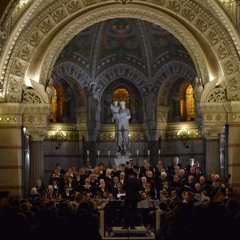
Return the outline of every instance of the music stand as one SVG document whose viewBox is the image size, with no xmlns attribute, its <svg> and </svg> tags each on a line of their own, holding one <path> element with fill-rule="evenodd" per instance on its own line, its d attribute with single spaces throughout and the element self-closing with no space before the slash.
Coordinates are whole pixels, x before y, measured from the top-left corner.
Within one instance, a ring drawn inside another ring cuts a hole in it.
<svg viewBox="0 0 240 240">
<path fill-rule="evenodd" d="M 112 226 L 118 222 L 119 222 L 119 210 L 123 202 L 124 201 L 115 200 L 113 201 L 109 201 L 104 208 L 104 212 L 106 224 L 106 226 L 111 228 Z"/>
<path fill-rule="evenodd" d="M 122 201 L 116 200 L 112 201 L 107 202 L 106 206 L 104 207 L 104 211 L 107 212 L 115 212 L 121 207 Z"/>
</svg>

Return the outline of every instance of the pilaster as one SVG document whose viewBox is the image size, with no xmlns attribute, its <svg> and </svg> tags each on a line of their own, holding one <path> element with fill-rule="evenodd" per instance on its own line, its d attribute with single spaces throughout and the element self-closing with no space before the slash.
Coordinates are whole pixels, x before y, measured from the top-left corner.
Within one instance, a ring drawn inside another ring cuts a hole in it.
<svg viewBox="0 0 240 240">
<path fill-rule="evenodd" d="M 0 178 L 0 190 L 9 191 L 11 196 L 22 195 L 23 177 L 22 173 L 23 163 L 23 153 L 22 130 L 22 116 L 24 109 L 24 104 L 18 103 L 1 103 L 0 106 L 0 157 L 0 167 L 1 171 Z"/>
<path fill-rule="evenodd" d="M 91 165 L 91 166 L 95 166 L 96 164 L 96 154 L 97 156 L 96 141 L 97 135 L 99 131 L 100 125 L 100 123 L 88 123 L 87 120 L 87 115 L 86 106 L 81 106 L 83 107 L 79 107 L 76 111 L 77 121 L 77 126 L 79 133 L 80 140 L 83 135 L 85 138 L 86 142 L 86 146 L 82 148 L 82 152 L 81 153 L 83 157 L 83 163 L 87 163 Z"/>
<path fill-rule="evenodd" d="M 23 118 L 23 124 L 26 128 L 26 132 L 30 137 L 30 174 L 29 178 L 30 188 L 34 187 L 36 184 L 36 179 L 39 178 L 44 179 L 44 147 L 43 147 L 45 136 L 46 138 L 48 123 L 48 117 L 50 113 L 50 104 L 46 104 L 42 103 L 37 105 L 33 103 L 27 105 L 26 103 Z"/>
<path fill-rule="evenodd" d="M 240 177 L 239 173 L 240 169 L 240 158 L 239 160 L 240 152 L 240 101 L 237 101 L 233 102 L 227 102 L 224 106 L 226 110 L 228 118 L 228 134 L 227 138 L 228 158 L 228 173 L 232 175 L 229 181 L 230 185 L 239 192 L 240 190 Z"/>
<path fill-rule="evenodd" d="M 205 136 L 206 140 L 206 171 L 207 175 L 214 173 L 221 174 L 220 163 L 220 134 L 221 134 L 225 132 L 225 126 L 227 122 L 227 117 L 226 112 L 224 108 L 224 104 L 221 102 L 202 102 L 204 103 L 200 103 L 200 106 L 203 118 L 202 125 L 203 135 Z"/>
<path fill-rule="evenodd" d="M 148 140 L 148 147 L 150 151 L 150 160 L 151 164 L 155 166 L 157 164 L 159 155 L 158 150 L 159 152 L 159 137 L 165 132 L 167 125 L 167 121 L 169 108 L 164 106 L 157 106 L 157 121 L 148 121 L 144 122 L 144 127 Z"/>
</svg>

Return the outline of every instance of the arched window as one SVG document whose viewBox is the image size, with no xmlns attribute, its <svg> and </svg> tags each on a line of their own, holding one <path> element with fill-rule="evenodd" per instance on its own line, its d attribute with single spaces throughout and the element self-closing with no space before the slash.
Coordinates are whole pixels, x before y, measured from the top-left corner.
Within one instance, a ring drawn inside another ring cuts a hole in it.
<svg viewBox="0 0 240 240">
<path fill-rule="evenodd" d="M 189 84 L 184 84 L 181 86 L 180 93 L 180 111 L 181 121 L 191 121 L 195 120 L 196 114 L 194 108 L 194 102 L 193 89 L 191 85 Z"/>
<path fill-rule="evenodd" d="M 119 87 L 115 89 L 113 96 L 113 101 L 117 100 L 119 102 L 123 100 L 125 101 L 125 104 L 126 108 L 129 108 L 131 112 L 131 103 L 129 93 L 127 89 L 123 87 Z"/>
</svg>

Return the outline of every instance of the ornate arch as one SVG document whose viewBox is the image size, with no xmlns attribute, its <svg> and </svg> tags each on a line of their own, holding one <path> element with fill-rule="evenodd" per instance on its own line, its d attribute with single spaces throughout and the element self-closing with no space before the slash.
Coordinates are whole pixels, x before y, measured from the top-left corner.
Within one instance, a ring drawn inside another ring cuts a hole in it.
<svg viewBox="0 0 240 240">
<path fill-rule="evenodd" d="M 226 80 L 228 92 L 228 98 L 232 100 L 240 100 L 239 61 L 239 41 L 233 41 L 233 39 L 238 39 L 236 33 L 230 28 L 226 29 L 209 11 L 206 7 L 195 1 L 175 1 L 169 0 L 154 2 L 144 1 L 138 2 L 132 1 L 131 3 L 123 5 L 114 3 L 109 1 L 85 1 L 83 2 L 75 0 L 63 1 L 58 0 L 51 2 L 45 7 L 46 2 L 42 1 L 32 5 L 26 10 L 15 29 L 6 43 L 5 50 L 1 63 L 2 69 L 2 74 L 0 88 L 0 102 L 9 101 L 16 102 L 21 100 L 21 93 L 24 80 L 28 77 L 32 77 L 44 84 L 51 74 L 53 67 L 60 52 L 69 40 L 80 31 L 97 22 L 116 17 L 125 17 L 138 18 L 149 21 L 161 26 L 170 32 L 179 39 L 188 51 L 192 58 L 198 75 L 206 82 L 210 81 L 209 77 L 214 69 L 217 72 L 213 79 Z M 40 8 L 42 12 L 34 17 Z M 229 20 L 228 25 L 233 26 Z"/>
<path fill-rule="evenodd" d="M 58 83 L 60 79 L 65 79 L 69 85 L 75 95 L 74 96 L 76 100 L 76 102 L 79 102 L 80 106 L 86 106 L 86 95 L 84 90 L 87 86 L 89 82 L 89 77 L 86 72 L 82 71 L 84 70 L 78 66 L 78 65 L 71 62 L 63 63 L 65 64 L 60 64 L 56 65 L 52 73 L 53 82 L 54 84 Z"/>
<path fill-rule="evenodd" d="M 53 70 L 51 76 L 53 79 L 53 81 L 62 77 L 66 75 L 68 75 L 74 78 L 81 86 L 81 87 L 86 88 L 91 79 L 87 72 L 84 71 L 79 65 L 74 63 L 70 61 L 68 62 L 61 63 L 56 65 Z"/>
<path fill-rule="evenodd" d="M 126 64 L 117 64 L 107 69 L 100 74 L 96 79 L 97 82 L 99 87 L 102 88 L 102 92 L 103 92 L 106 86 L 111 82 L 122 77 L 130 81 L 134 82 L 134 85 L 138 88 L 140 89 L 142 87 L 146 84 L 147 80 L 145 75 L 137 69 L 133 67 Z"/>
<path fill-rule="evenodd" d="M 192 86 L 194 86 L 194 79 L 196 76 L 196 71 L 188 65 L 181 62 L 170 62 L 169 64 L 160 69 L 158 73 L 156 74 L 154 78 L 156 79 L 155 84 L 160 87 L 159 90 L 157 100 L 158 105 L 160 105 L 167 106 L 168 102 L 167 103 L 168 97 L 168 96 L 173 85 L 177 79 L 181 76 L 191 83 Z"/>
</svg>

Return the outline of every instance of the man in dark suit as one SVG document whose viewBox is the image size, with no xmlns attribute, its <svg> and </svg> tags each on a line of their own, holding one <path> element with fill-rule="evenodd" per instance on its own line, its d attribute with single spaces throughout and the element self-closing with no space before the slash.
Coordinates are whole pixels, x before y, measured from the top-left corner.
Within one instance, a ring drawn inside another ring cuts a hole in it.
<svg viewBox="0 0 240 240">
<path fill-rule="evenodd" d="M 141 183 L 139 179 L 138 180 L 135 173 L 130 173 L 128 176 L 124 185 L 123 188 L 126 192 L 126 195 L 124 205 L 124 224 L 123 229 L 128 229 L 129 227 L 134 230 L 137 223 L 137 204 L 141 199 L 140 191 L 141 189 Z"/>
</svg>

